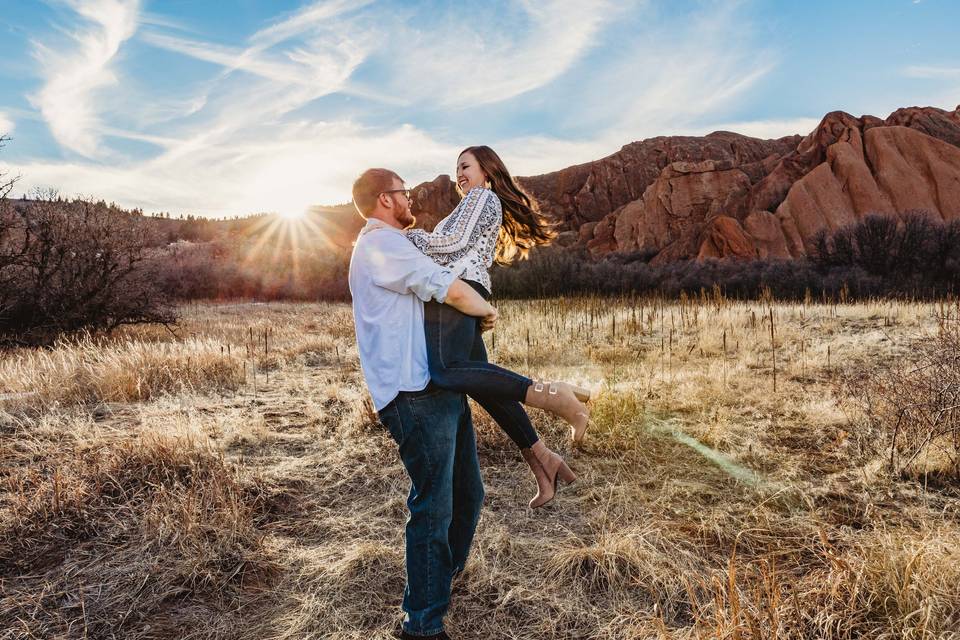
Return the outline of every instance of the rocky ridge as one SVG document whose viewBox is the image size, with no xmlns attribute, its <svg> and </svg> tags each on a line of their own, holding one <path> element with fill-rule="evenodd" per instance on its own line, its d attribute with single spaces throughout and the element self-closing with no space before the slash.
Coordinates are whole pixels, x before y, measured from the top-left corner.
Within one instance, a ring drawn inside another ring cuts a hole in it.
<svg viewBox="0 0 960 640">
<path fill-rule="evenodd" d="M 898 110 L 884 120 L 871 116 L 856 117 L 840 111 L 827 114 L 811 134 L 764 141 L 730 132 L 716 132 L 702 137 L 668 136 L 631 143 L 606 158 L 542 175 L 518 178 L 518 182 L 534 197 L 568 237 L 598 257 L 611 252 L 641 252 L 657 263 L 680 259 L 717 257 L 748 258 L 757 257 L 794 258 L 806 255 L 820 229 L 835 229 L 872 213 L 897 215 L 920 210 L 945 221 L 960 217 L 960 106 L 952 112 L 930 107 L 913 107 Z M 448 175 L 415 187 L 413 211 L 428 229 L 460 201 Z"/>
</svg>

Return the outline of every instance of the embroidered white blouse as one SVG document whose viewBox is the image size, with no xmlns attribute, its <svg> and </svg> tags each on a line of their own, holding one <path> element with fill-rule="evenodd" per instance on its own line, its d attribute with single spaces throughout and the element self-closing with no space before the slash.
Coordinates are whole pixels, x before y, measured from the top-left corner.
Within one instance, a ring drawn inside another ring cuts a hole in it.
<svg viewBox="0 0 960 640">
<path fill-rule="evenodd" d="M 491 285 L 488 269 L 493 264 L 499 231 L 502 221 L 502 208 L 499 198 L 492 190 L 479 186 L 471 189 L 452 212 L 438 223 L 432 233 L 419 229 L 411 229 L 406 232 L 408 239 L 421 251 L 438 264 L 449 269 L 461 279 L 477 282 L 490 291 Z"/>
</svg>

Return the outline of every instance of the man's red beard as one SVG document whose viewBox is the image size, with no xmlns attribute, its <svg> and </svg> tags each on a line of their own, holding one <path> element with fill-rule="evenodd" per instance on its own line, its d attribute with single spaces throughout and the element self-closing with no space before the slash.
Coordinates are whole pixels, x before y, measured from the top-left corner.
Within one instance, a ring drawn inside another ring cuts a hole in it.
<svg viewBox="0 0 960 640">
<path fill-rule="evenodd" d="M 397 218 L 398 223 L 400 223 L 404 229 L 408 229 L 413 227 L 416 222 L 416 218 L 408 210 L 404 216 Z"/>
</svg>

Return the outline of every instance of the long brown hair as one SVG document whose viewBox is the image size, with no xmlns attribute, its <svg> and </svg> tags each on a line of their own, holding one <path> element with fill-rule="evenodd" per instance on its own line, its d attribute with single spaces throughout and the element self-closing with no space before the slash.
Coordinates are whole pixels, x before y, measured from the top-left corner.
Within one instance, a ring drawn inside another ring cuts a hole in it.
<svg viewBox="0 0 960 640">
<path fill-rule="evenodd" d="M 503 214 L 495 255 L 495 259 L 498 264 L 510 264 L 515 258 L 526 259 L 531 249 L 536 246 L 550 243 L 557 235 L 552 225 L 541 213 L 535 200 L 522 191 L 513 179 L 499 156 L 487 145 L 466 147 L 457 158 L 468 152 L 472 154 L 490 183 L 490 187 L 500 200 Z"/>
</svg>

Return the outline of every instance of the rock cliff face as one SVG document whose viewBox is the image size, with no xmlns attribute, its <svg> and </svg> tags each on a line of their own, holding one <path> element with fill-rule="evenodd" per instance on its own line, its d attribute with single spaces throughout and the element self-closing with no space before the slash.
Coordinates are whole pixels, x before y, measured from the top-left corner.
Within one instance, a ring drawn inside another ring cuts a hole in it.
<svg viewBox="0 0 960 640">
<path fill-rule="evenodd" d="M 696 163 L 711 160 L 724 167 L 746 167 L 745 171 L 755 179 L 762 177 L 763 161 L 771 157 L 778 158 L 792 151 L 800 140 L 800 135 L 774 140 L 760 140 L 728 132 L 716 132 L 704 137 L 658 137 L 628 144 L 618 152 L 600 160 L 537 176 L 519 178 L 518 182 L 537 199 L 543 211 L 548 212 L 566 228 L 576 230 L 586 223 L 600 221 L 611 213 L 641 197 L 649 186 L 654 183 L 666 168 L 673 163 Z"/>
<path fill-rule="evenodd" d="M 432 181 L 420 184 L 412 189 L 412 196 L 411 211 L 417 219 L 417 226 L 431 231 L 436 223 L 452 211 L 461 199 L 455 184 L 448 175 L 441 175 Z"/>
<path fill-rule="evenodd" d="M 933 108 L 898 109 L 885 120 L 871 116 L 856 117 L 843 112 L 829 112 L 811 134 L 764 141 L 728 132 L 718 132 L 702 137 L 660 137 L 632 143 L 606 158 L 543 175 L 517 178 L 522 187 L 538 200 L 543 211 L 557 221 L 566 243 L 583 245 L 596 257 L 613 251 L 645 253 L 655 264 L 678 259 L 718 257 L 801 257 L 810 251 L 814 237 L 822 228 L 832 230 L 873 213 L 896 215 L 920 209 L 947 221 L 960 217 L 960 107 L 951 112 Z M 415 187 L 413 210 L 420 224 L 429 229 L 460 200 L 448 175 Z"/>
<path fill-rule="evenodd" d="M 807 254 L 818 231 L 848 225 L 873 212 L 894 215 L 920 209 L 947 221 L 960 216 L 960 107 L 953 113 L 931 108 L 900 109 L 884 121 L 871 116 L 857 118 L 842 112 L 828 113 L 818 127 L 787 152 L 751 162 L 710 159 L 699 163 L 672 162 L 664 168 L 639 198 L 613 211 L 595 226 L 581 229 L 581 239 L 595 256 L 612 251 L 641 251 L 654 254 L 653 263 L 685 258 L 728 257 L 799 257 Z"/>
</svg>

